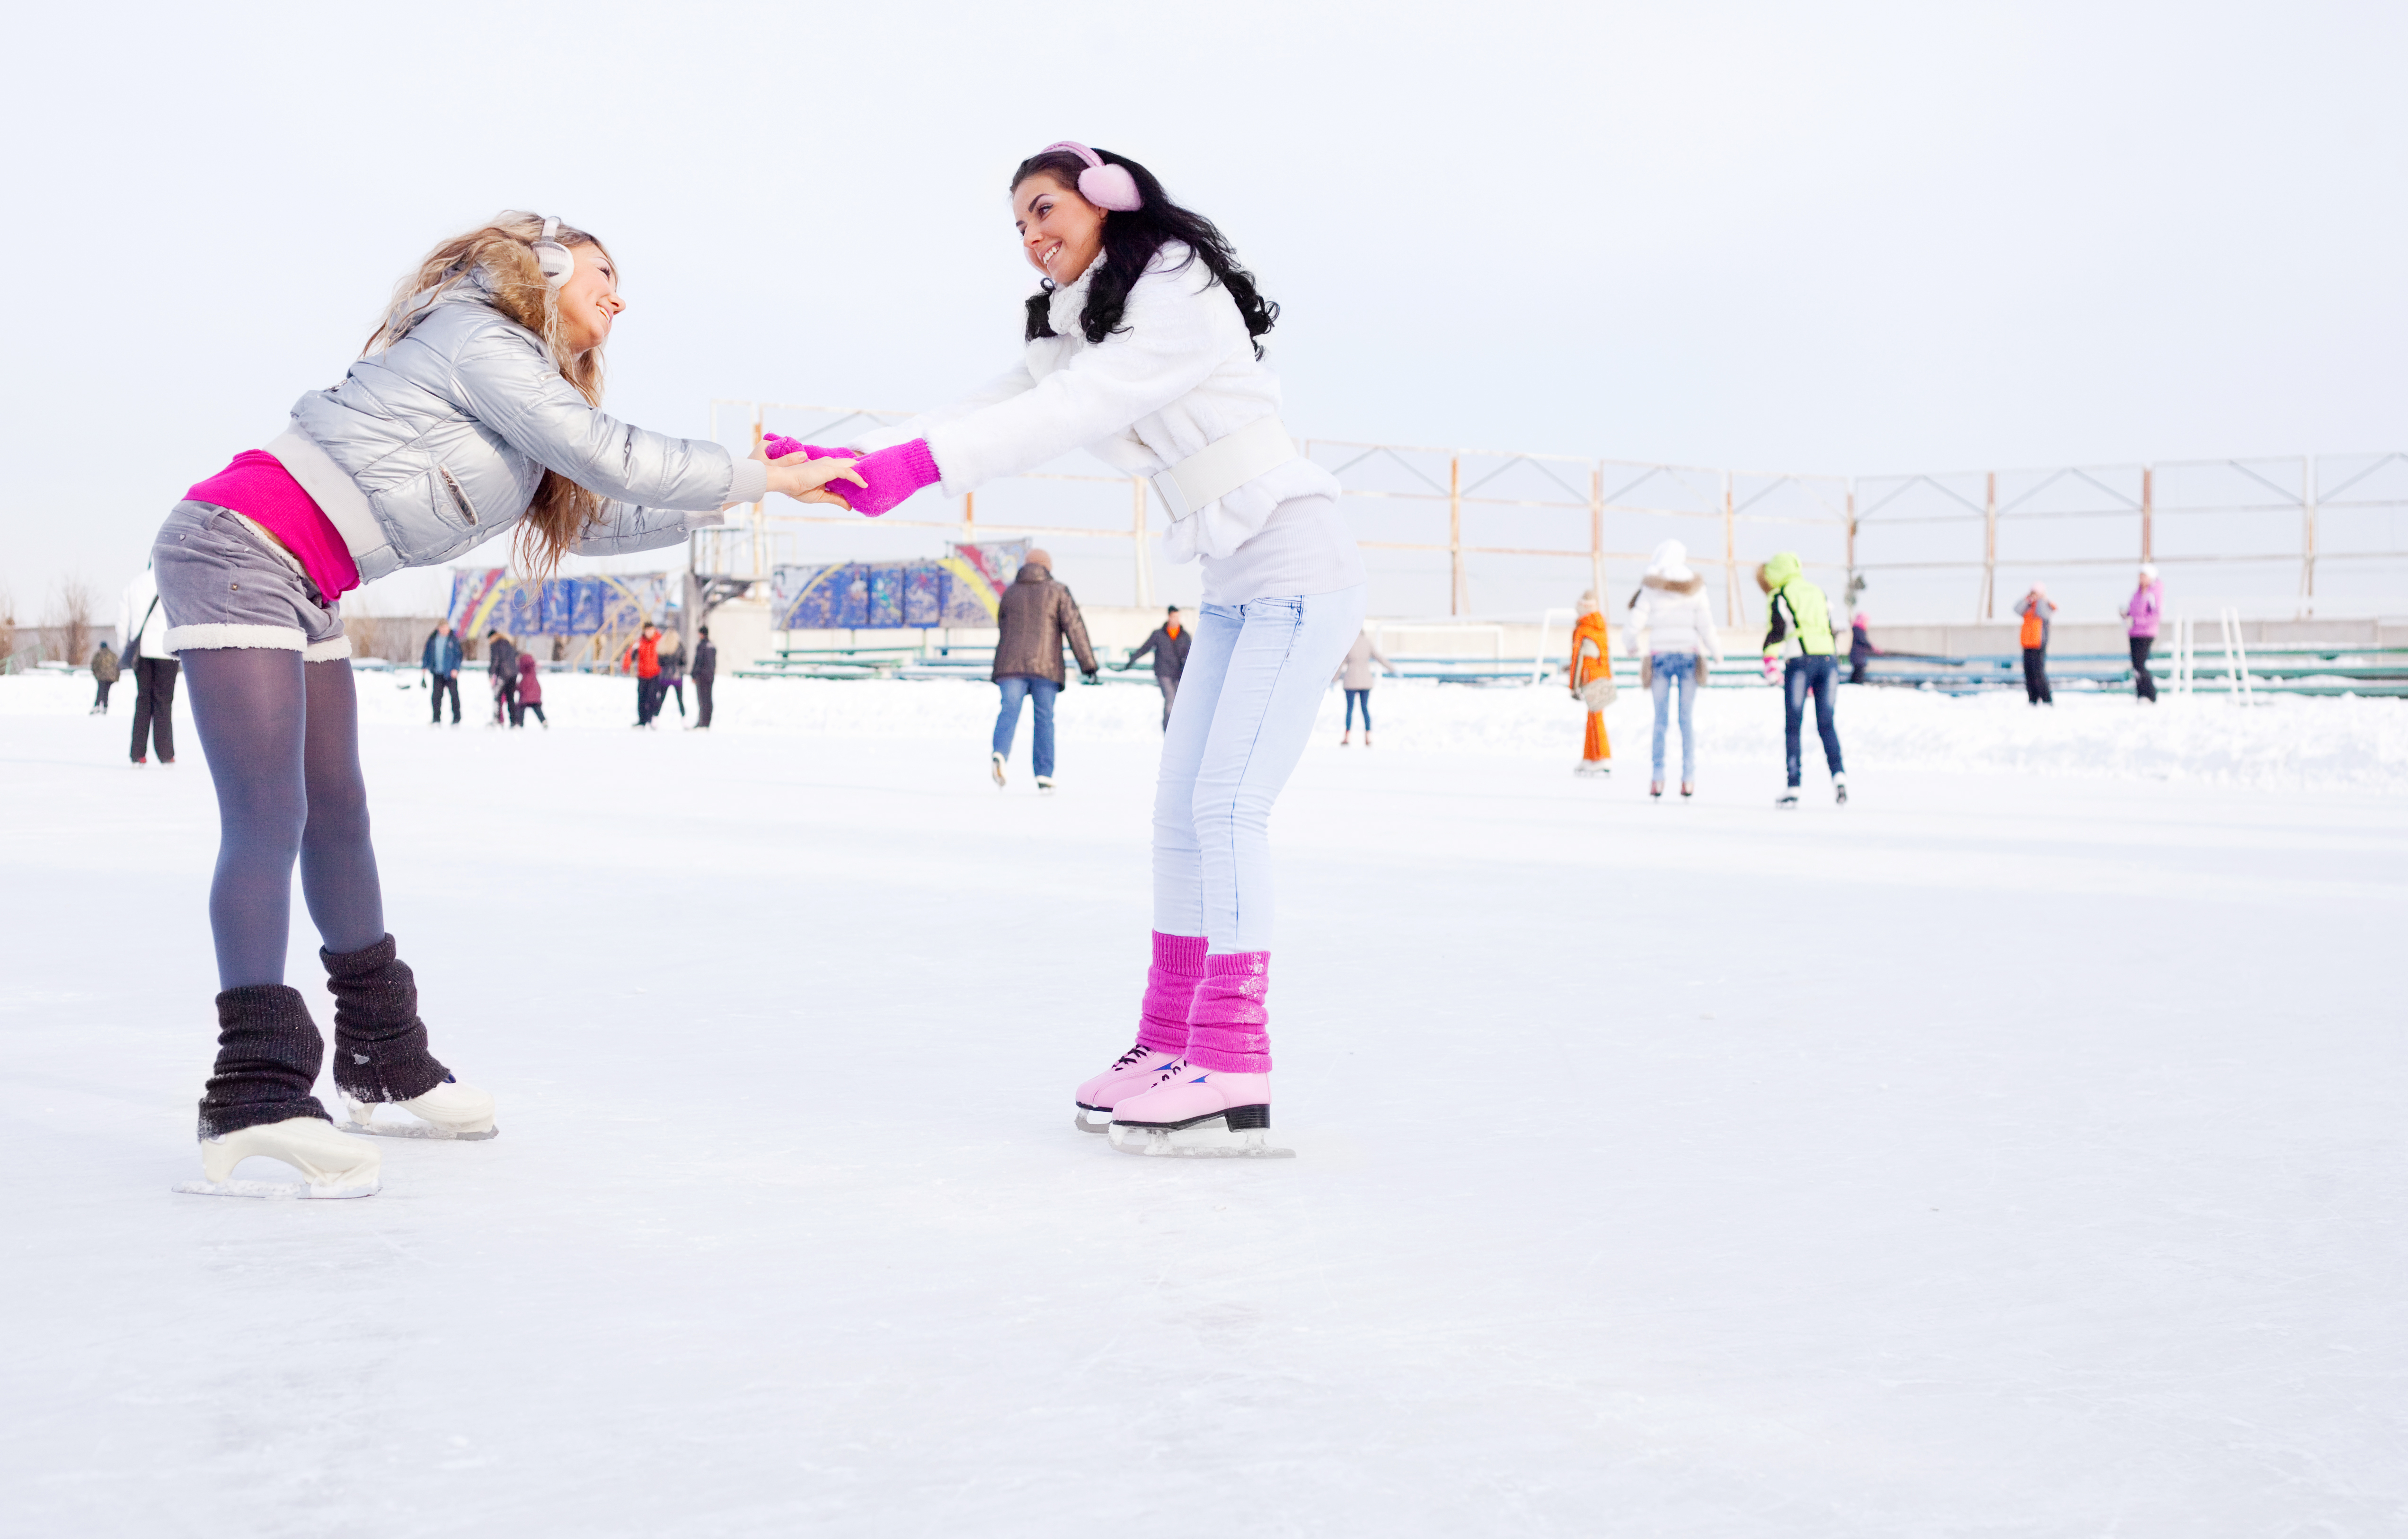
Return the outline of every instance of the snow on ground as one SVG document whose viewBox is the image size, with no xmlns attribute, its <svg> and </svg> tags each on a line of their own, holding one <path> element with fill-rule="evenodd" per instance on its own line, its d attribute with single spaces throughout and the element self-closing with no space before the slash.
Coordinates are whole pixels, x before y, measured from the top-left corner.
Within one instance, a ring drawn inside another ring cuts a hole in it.
<svg viewBox="0 0 2408 1539">
<path fill-rule="evenodd" d="M 729 683 L 713 734 L 631 733 L 620 681 L 554 680 L 552 731 L 429 730 L 421 694 L 368 681 L 365 736 L 392 923 L 422 979 L 437 1052 L 500 1097 L 502 1137 L 480 1144 L 385 1143 L 386 1192 L 357 1203 L 256 1203 L 177 1196 L 212 1037 L 204 896 L 216 832 L 197 743 L 172 770 L 124 765 L 125 714 L 86 718 L 77 680 L 0 682 L 5 1270 L 0 1531 L 47 1534 L 1056 1535 L 1069 1530 L 1203 1534 L 2227 1535 L 2400 1532 L 2408 1523 L 2408 1280 L 2396 954 L 2408 896 L 2398 702 L 2024 706 L 1850 692 L 1842 700 L 1857 800 L 1781 814 L 1770 694 L 1709 696 L 1706 796 L 1695 806 L 1645 800 L 1635 701 L 1615 712 L 1621 774 L 1600 785 L 1567 774 L 1578 718 L 1553 694 L 1382 686 L 1379 749 L 1316 744 L 1280 811 L 1279 1128 L 1295 1161 L 1178 1164 L 1123 1157 L 1070 1128 L 1068 1088 L 1125 1043 L 1144 954 L 1152 697 L 1137 687 L 1068 692 L 1061 794 L 983 778 L 987 694 L 968 685 Z M 306 932 L 291 970 L 329 1020 Z"/>
</svg>

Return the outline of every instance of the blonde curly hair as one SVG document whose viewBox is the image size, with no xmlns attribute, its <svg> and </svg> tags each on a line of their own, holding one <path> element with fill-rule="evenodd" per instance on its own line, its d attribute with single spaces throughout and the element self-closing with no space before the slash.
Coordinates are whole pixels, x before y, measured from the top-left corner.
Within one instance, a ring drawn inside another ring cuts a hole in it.
<svg viewBox="0 0 2408 1539">
<path fill-rule="evenodd" d="M 539 338 L 563 379 L 596 406 L 604 394 L 602 348 L 573 353 L 562 339 L 557 292 L 544 278 L 532 248 L 545 224 L 541 215 L 507 209 L 476 229 L 439 243 L 396 287 L 390 306 L 362 352 L 364 356 L 391 347 L 404 338 L 444 295 L 476 273 L 496 310 Z M 522 566 L 547 575 L 590 527 L 600 522 L 608 498 L 547 468 L 518 529 L 514 554 Z M 607 248 L 594 235 L 563 223 L 555 227 L 552 238 L 568 248 L 590 245 L 608 255 Z"/>
</svg>

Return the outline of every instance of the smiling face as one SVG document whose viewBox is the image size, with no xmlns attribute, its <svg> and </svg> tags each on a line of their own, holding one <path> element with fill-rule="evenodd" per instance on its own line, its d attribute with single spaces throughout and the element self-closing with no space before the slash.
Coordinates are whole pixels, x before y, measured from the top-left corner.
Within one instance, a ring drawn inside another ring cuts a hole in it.
<svg viewBox="0 0 2408 1539">
<path fill-rule="evenodd" d="M 562 337 L 573 353 L 582 353 L 602 346 L 609 338 L 614 318 L 626 308 L 617 292 L 615 265 L 599 244 L 582 243 L 569 248 L 575 260 L 575 270 L 559 291 L 558 303 Z"/>
<path fill-rule="evenodd" d="M 1051 175 L 1040 173 L 1028 178 L 1012 189 L 1012 214 L 1029 262 L 1060 287 L 1077 281 L 1100 252 L 1106 212 Z"/>
</svg>

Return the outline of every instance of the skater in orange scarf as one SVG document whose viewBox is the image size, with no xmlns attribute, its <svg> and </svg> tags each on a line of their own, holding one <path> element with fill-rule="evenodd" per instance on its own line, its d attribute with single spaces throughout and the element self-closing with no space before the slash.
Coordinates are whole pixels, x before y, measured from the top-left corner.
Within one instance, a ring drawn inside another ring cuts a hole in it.
<svg viewBox="0 0 2408 1539">
<path fill-rule="evenodd" d="M 1608 630 L 1592 590 L 1581 596 L 1578 619 L 1571 633 L 1569 683 L 1571 695 L 1588 704 L 1583 756 L 1574 772 L 1582 776 L 1600 777 L 1610 774 L 1611 749 L 1601 710 L 1612 701 L 1613 691 L 1608 650 Z"/>
</svg>

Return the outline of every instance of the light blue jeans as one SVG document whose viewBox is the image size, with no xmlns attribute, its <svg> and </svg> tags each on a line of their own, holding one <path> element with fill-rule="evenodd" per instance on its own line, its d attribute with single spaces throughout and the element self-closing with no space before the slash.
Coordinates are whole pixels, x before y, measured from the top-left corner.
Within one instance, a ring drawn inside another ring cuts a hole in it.
<svg viewBox="0 0 2408 1539">
<path fill-rule="evenodd" d="M 1010 758 L 1024 698 L 1034 706 L 1032 756 L 1035 776 L 1048 779 L 1054 774 L 1055 755 L 1054 707 L 1060 685 L 1039 676 L 1008 675 L 996 680 L 1001 703 L 992 739 L 993 751 Z"/>
<path fill-rule="evenodd" d="M 1368 590 L 1360 584 L 1327 594 L 1254 598 L 1239 605 L 1204 604 L 1165 737 L 1154 822 L 1154 929 L 1170 935 L 1206 935 L 1215 954 L 1268 951 L 1271 941 L 1274 905 L 1267 824 L 1272 804 L 1302 756 L 1333 675 L 1362 627 Z"/>
<path fill-rule="evenodd" d="M 1658 783 L 1663 782 L 1668 725 L 1668 696 L 1678 688 L 1678 712 L 1682 750 L 1682 784 L 1692 784 L 1696 778 L 1695 733 L 1693 724 L 1694 701 L 1701 683 L 1697 671 L 1698 658 L 1695 654 L 1656 653 L 1650 655 L 1651 689 L 1654 705 L 1652 749 L 1652 780 Z"/>
</svg>

